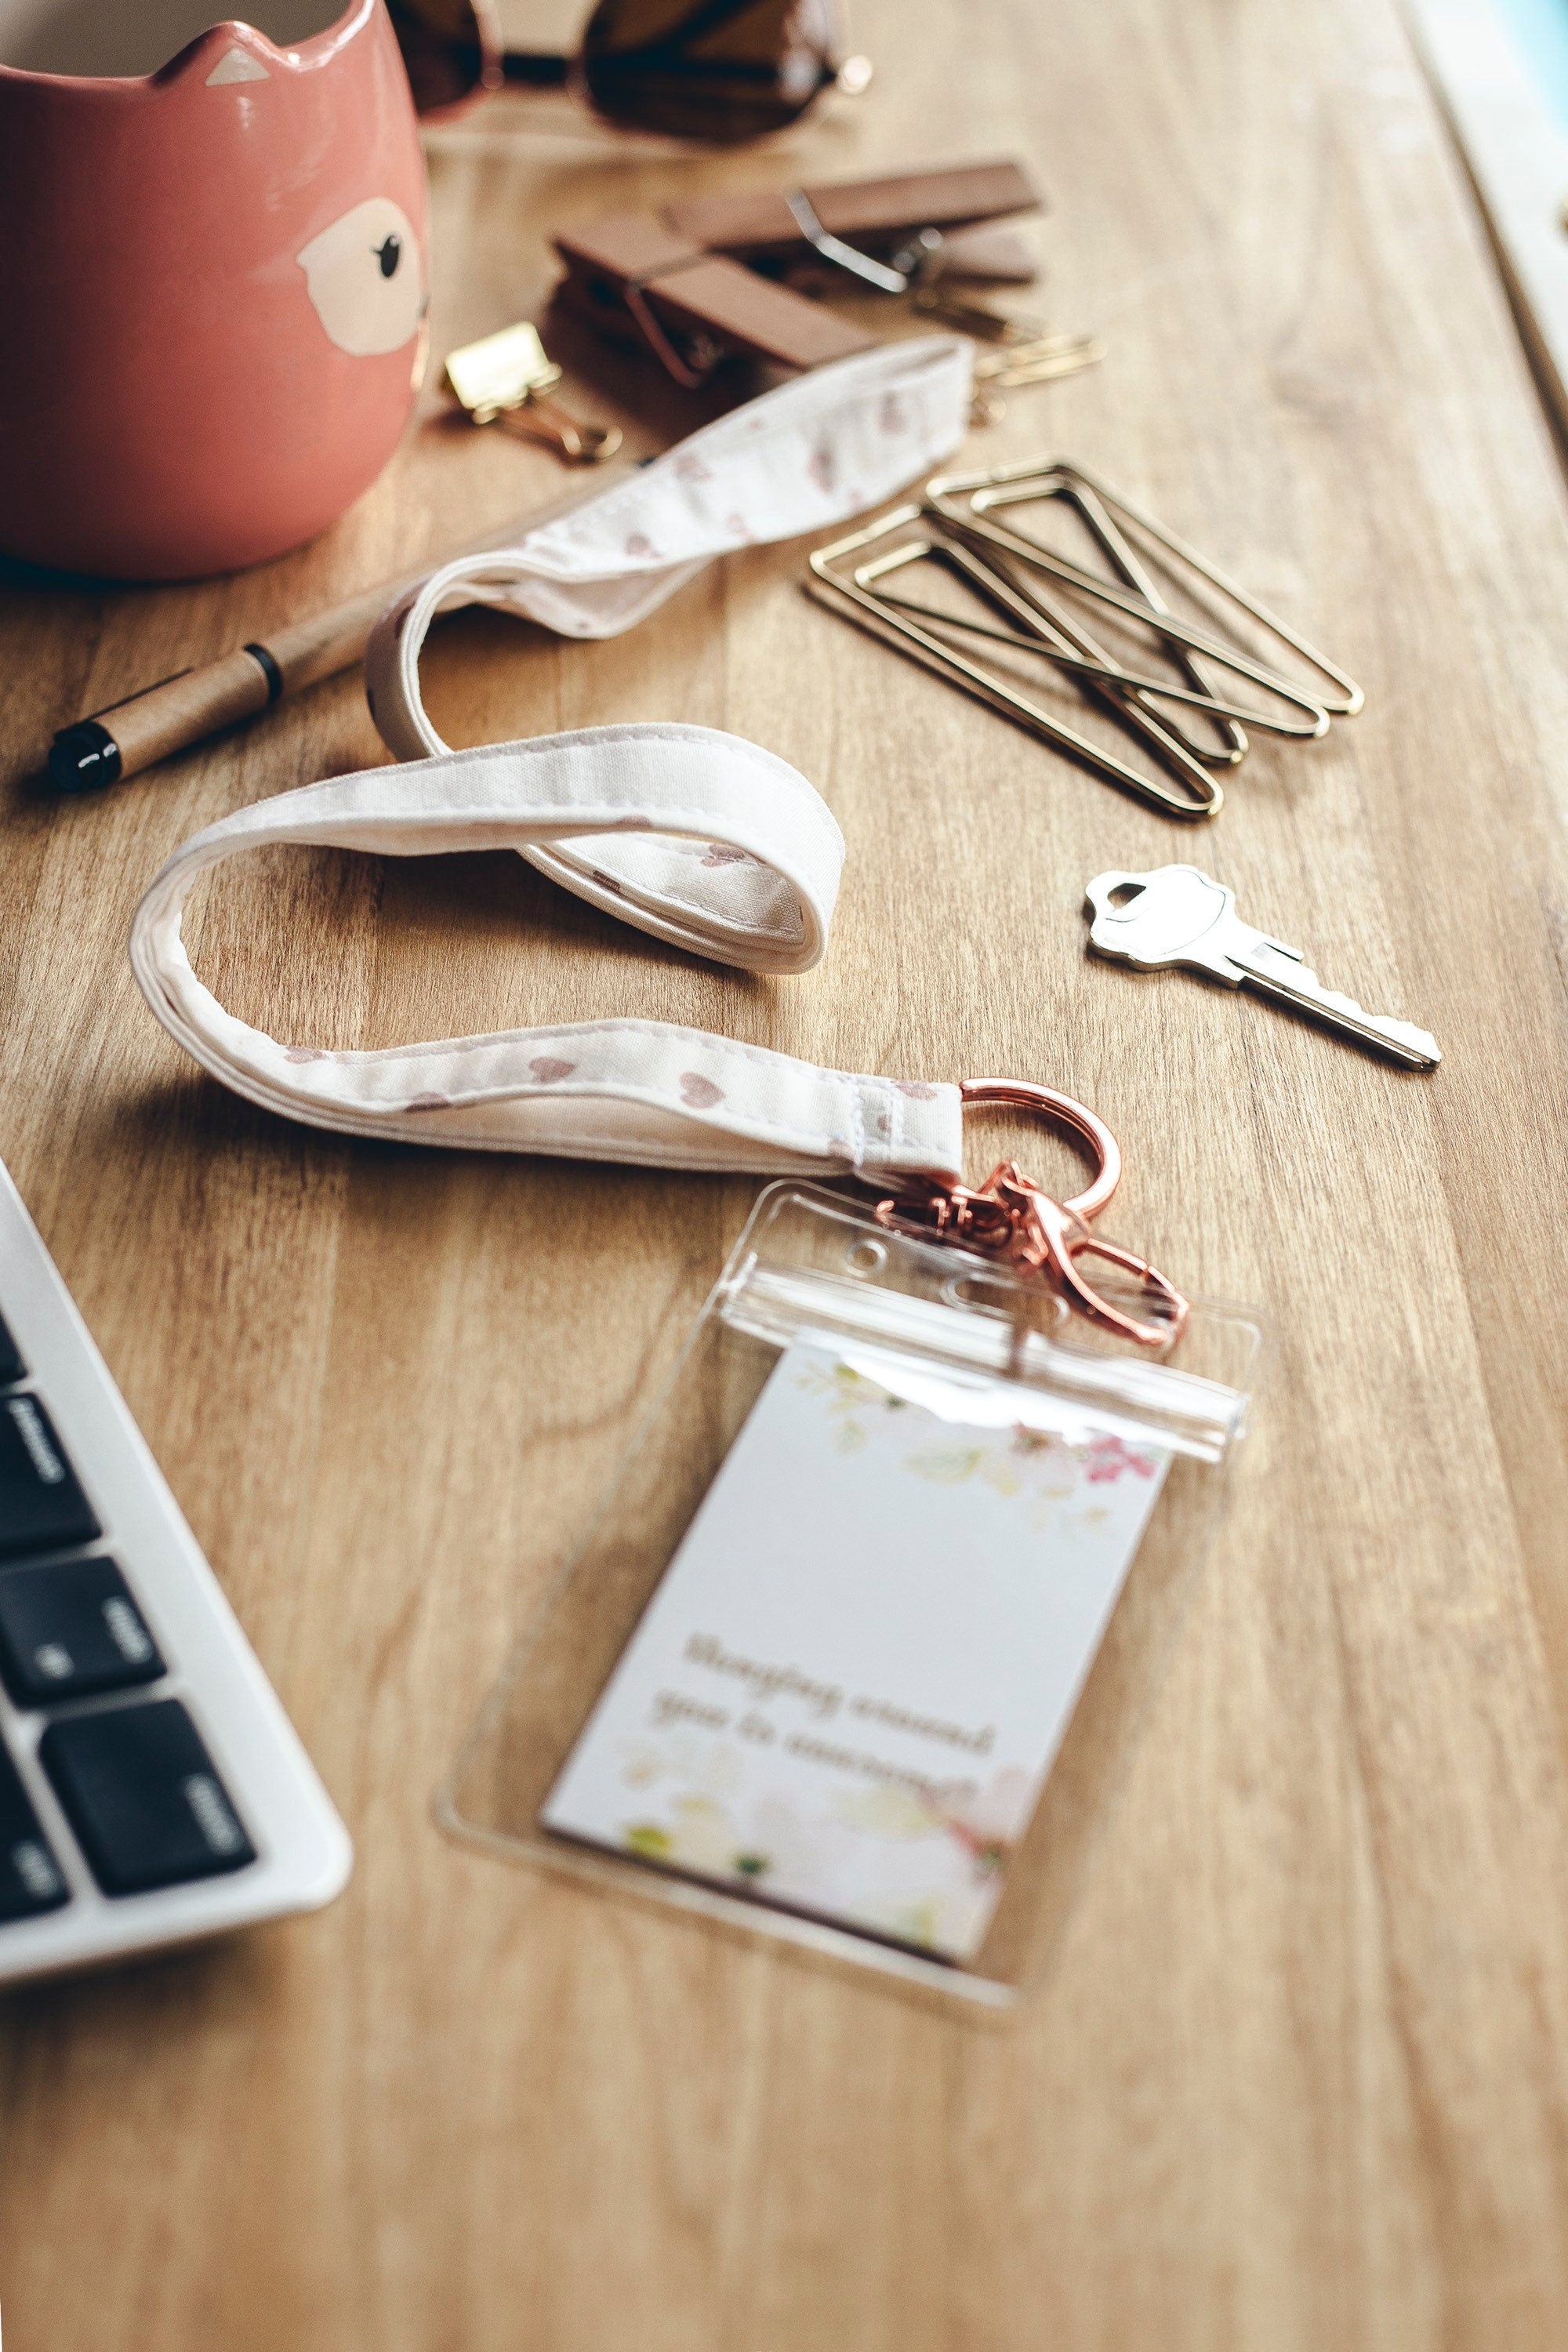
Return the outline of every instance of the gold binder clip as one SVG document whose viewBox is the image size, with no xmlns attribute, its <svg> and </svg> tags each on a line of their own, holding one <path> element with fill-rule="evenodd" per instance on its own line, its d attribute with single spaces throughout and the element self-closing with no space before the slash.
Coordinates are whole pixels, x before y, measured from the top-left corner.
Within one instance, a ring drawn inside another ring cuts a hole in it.
<svg viewBox="0 0 1568 2352">
<path fill-rule="evenodd" d="M 445 364 L 447 387 L 476 425 L 498 422 L 513 434 L 547 444 L 569 465 L 592 465 L 609 459 L 620 447 L 623 436 L 617 427 L 581 423 L 551 396 L 562 380 L 562 370 L 549 360 L 535 326 L 522 321 L 450 352 Z"/>
</svg>

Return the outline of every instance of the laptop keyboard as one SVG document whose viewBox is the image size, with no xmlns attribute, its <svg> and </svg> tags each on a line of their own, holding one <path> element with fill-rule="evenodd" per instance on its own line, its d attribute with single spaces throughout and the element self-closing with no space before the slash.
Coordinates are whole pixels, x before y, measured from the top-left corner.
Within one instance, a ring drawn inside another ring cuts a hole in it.
<svg viewBox="0 0 1568 2352">
<path fill-rule="evenodd" d="M 348 1840 L 124 1409 L 5 1171 L 0 1168 L 0 1979 L 135 1949 L 327 1900 L 348 1874 Z"/>
<path fill-rule="evenodd" d="M 98 1553 L 86 1559 L 10 1567 L 0 1577 L 0 1676 L 18 1706 L 40 1706 L 158 1680 L 167 1671 L 158 1646 L 115 1560 Z"/>
<path fill-rule="evenodd" d="M 69 1900 L 69 1890 L 19 1775 L 9 1756 L 0 1753 L 0 1922 L 8 1922 L 56 1909 Z"/>
<path fill-rule="evenodd" d="M 156 1681 L 166 1674 L 165 1662 L 118 1564 L 105 1553 L 52 1560 L 36 1555 L 94 1542 L 102 1533 L 56 1427 L 37 1392 L 20 1387 L 28 1369 L 11 1333 L 2 1331 L 0 1351 L 12 1382 L 0 1400 L 0 1670 L 19 1706 L 52 1709 L 67 1699 Z M 110 1897 L 142 1892 L 244 1866 L 257 1856 L 191 1716 L 176 1699 L 166 1699 L 49 1723 L 40 1738 L 37 1755 L 100 1887 Z M 8 1798 L 15 1823 L 9 1855 L 8 1916 L 52 1909 L 69 1898 L 59 1864 L 18 1782 Z"/>
<path fill-rule="evenodd" d="M 0 1561 L 90 1540 L 101 1532 L 39 1398 L 14 1387 L 0 1404 Z M 7 1334 L 8 1351 L 17 1366 L 16 1379 L 26 1377 L 26 1367 Z"/>
</svg>

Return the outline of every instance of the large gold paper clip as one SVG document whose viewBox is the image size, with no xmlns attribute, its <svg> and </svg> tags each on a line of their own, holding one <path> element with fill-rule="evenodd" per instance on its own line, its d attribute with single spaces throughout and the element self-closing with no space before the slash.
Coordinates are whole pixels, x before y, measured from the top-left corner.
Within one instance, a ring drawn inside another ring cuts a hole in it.
<svg viewBox="0 0 1568 2352">
<path fill-rule="evenodd" d="M 592 465 L 615 456 L 623 440 L 619 428 L 580 422 L 552 397 L 562 379 L 562 370 L 549 360 L 535 326 L 522 321 L 451 352 L 445 364 L 448 389 L 477 425 L 496 422 L 520 436 L 542 442 L 570 465 Z"/>
<path fill-rule="evenodd" d="M 1043 606 L 1025 598 L 917 504 L 907 504 L 809 557 L 812 593 L 910 656 L 1122 788 L 1176 816 L 1195 820 L 1214 815 L 1223 803 L 1223 791 L 1207 766 L 1136 698 L 1142 681 L 1124 674 L 1086 630 L 1060 625 Z M 952 643 L 953 635 L 1002 641 L 1075 672 L 1131 730 L 1141 735 L 1181 783 L 1179 790 L 1133 767 L 1041 703 L 1019 677 L 984 664 Z M 887 586 L 889 579 L 910 584 L 914 566 L 928 565 L 970 591 L 969 610 L 945 609 Z"/>
<path fill-rule="evenodd" d="M 1310 729 L 1274 727 L 1276 732 L 1321 734 L 1330 716 L 1353 716 L 1365 700 L 1361 687 L 1296 630 L 1181 538 L 1082 464 L 1066 457 L 1026 460 L 982 472 L 933 478 L 924 486 L 927 510 L 1012 572 L 1047 578 L 1139 625 L 1178 656 L 1217 664 L 1321 720 Z M 1028 529 L 1028 509 L 1055 502 L 1073 507 L 1120 576 L 1110 580 L 1063 557 Z M 1173 580 L 1200 583 L 1194 597 L 1202 617 L 1185 621 L 1175 615 L 1154 584 L 1132 541 Z M 1313 675 L 1311 681 L 1294 679 L 1252 648 L 1260 642 L 1289 648 Z M 1269 726 L 1262 712 L 1253 712 L 1253 724 Z M 1211 619 L 1216 602 L 1228 622 Z"/>
<path fill-rule="evenodd" d="M 1216 814 L 1224 798 L 1215 770 L 1237 766 L 1248 749 L 1247 728 L 1300 740 L 1324 735 L 1331 714 L 1359 709 L 1362 690 L 1300 636 L 1159 525 L 1069 460 L 1051 460 L 931 480 L 921 503 L 905 505 L 811 556 L 809 588 L 822 601 L 1111 782 L 1174 817 L 1194 821 Z M 1163 773 L 1144 772 L 1079 731 L 1038 698 L 1037 663 L 1068 681 L 1141 741 Z M 1068 560 L 1026 529 L 1020 510 L 1039 500 L 1065 502 L 1106 567 L 1102 573 Z M 1289 645 L 1317 675 L 1310 688 L 1268 664 L 1248 646 L 1222 635 L 1210 615 L 1215 593 L 1248 617 L 1256 631 Z M 1110 608 L 1121 629 L 1135 622 L 1153 639 L 1146 656 L 1113 654 L 1091 634 L 1082 599 Z M 1208 592 L 1199 622 L 1172 613 L 1143 557 L 1168 572 L 1194 572 Z M 1262 689 L 1244 703 L 1215 682 L 1217 668 Z"/>
</svg>

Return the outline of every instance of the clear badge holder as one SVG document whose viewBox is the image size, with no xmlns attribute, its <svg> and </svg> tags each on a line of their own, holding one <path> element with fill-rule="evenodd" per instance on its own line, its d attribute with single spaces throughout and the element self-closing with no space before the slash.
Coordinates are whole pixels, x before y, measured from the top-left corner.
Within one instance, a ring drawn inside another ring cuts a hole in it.
<svg viewBox="0 0 1568 2352">
<path fill-rule="evenodd" d="M 979 2004 L 1005 2008 L 1041 1973 L 1153 1692 L 1169 1637 L 1205 1553 L 1247 1412 L 1261 1335 L 1250 1309 L 1194 1303 L 1179 1347 L 1162 1356 L 1097 1329 L 1033 1276 L 894 1223 L 843 1194 L 785 1181 L 765 1191 L 572 1564 L 546 1601 L 476 1725 L 439 1806 L 444 1825 L 494 1850 Z"/>
</svg>

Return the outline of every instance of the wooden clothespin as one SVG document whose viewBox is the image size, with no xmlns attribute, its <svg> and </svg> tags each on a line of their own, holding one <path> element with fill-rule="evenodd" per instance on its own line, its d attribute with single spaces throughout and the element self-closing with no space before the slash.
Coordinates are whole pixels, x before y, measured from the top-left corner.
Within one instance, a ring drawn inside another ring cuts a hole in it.
<svg viewBox="0 0 1568 2352">
<path fill-rule="evenodd" d="M 726 356 L 742 355 L 804 370 L 868 347 L 878 339 L 746 265 L 785 263 L 816 253 L 891 291 L 913 282 L 912 254 L 936 251 L 944 234 L 1040 207 L 1041 199 L 1020 166 L 995 163 L 804 188 L 694 199 L 654 214 L 612 217 L 555 237 L 567 273 L 559 292 L 612 336 L 635 334 L 650 346 L 677 382 L 694 387 Z"/>
<path fill-rule="evenodd" d="M 670 226 L 710 251 L 745 260 L 796 258 L 806 241 L 789 198 L 804 194 L 824 230 L 837 238 L 875 252 L 909 243 L 926 227 L 940 234 L 1041 208 L 1041 198 L 1022 168 L 1005 161 L 803 187 L 699 198 L 668 207 L 663 216 Z"/>
<path fill-rule="evenodd" d="M 568 270 L 558 294 L 588 315 L 602 331 L 623 339 L 639 338 L 652 349 L 676 381 L 690 389 L 700 383 L 722 358 L 738 353 L 804 370 L 869 347 L 876 339 L 799 295 L 693 242 L 649 214 L 605 219 L 554 240 Z"/>
</svg>

